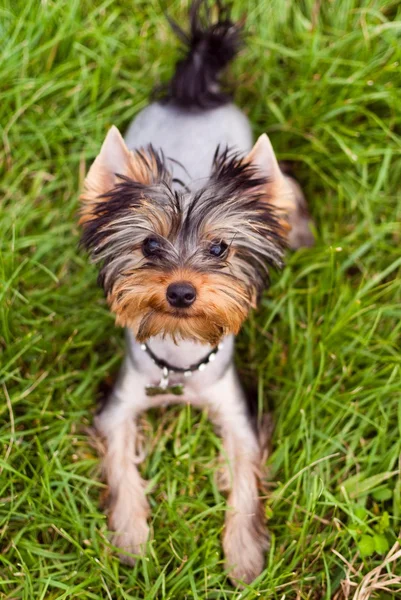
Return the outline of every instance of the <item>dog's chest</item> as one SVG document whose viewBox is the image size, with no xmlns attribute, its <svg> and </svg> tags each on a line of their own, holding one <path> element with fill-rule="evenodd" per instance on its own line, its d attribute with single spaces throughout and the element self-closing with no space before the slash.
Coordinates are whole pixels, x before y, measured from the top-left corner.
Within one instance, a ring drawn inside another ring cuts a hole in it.
<svg viewBox="0 0 401 600">
<path fill-rule="evenodd" d="M 146 350 L 144 345 L 138 343 L 130 331 L 127 331 L 127 349 L 135 370 L 139 371 L 146 382 L 147 396 L 156 396 L 166 394 L 180 396 L 203 391 L 216 382 L 222 377 L 231 363 L 232 359 L 234 340 L 233 336 L 227 336 L 216 350 L 210 346 L 184 340 L 177 344 L 170 338 L 164 339 L 157 337 L 149 339 Z"/>
</svg>

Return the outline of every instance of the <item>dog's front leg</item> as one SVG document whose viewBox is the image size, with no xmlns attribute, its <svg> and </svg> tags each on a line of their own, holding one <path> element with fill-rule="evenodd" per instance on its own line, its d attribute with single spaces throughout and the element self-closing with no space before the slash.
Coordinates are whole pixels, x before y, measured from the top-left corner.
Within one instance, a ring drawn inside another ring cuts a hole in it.
<svg viewBox="0 0 401 600">
<path fill-rule="evenodd" d="M 142 554 L 149 534 L 147 519 L 149 512 L 149 507 L 145 492 L 145 483 L 138 472 L 137 465 L 140 461 L 137 455 L 137 429 L 135 418 L 143 407 L 144 399 L 144 386 L 139 375 L 131 368 L 127 359 L 122 368 L 116 385 L 105 407 L 95 419 L 95 427 L 104 438 L 106 447 L 102 465 L 104 475 L 108 485 L 108 504 L 109 528 L 114 532 L 112 543 L 123 551 L 119 558 L 131 565 L 135 559 L 125 553 Z"/>
<path fill-rule="evenodd" d="M 262 451 L 255 429 L 250 419 L 245 398 L 233 365 L 220 381 L 207 390 L 207 400 L 212 420 L 217 424 L 222 436 L 225 458 L 228 462 L 229 472 L 229 489 L 228 504 L 223 541 L 227 570 L 233 580 L 241 580 L 249 583 L 260 574 L 264 567 L 265 553 L 269 545 L 267 531 L 265 527 L 263 506 L 259 497 L 259 483 L 261 467 Z"/>
</svg>

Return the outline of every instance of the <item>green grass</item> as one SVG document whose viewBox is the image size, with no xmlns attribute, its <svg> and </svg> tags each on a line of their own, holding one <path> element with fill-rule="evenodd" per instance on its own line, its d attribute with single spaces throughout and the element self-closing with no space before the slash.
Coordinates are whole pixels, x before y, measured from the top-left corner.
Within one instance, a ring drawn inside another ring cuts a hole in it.
<svg viewBox="0 0 401 600">
<path fill-rule="evenodd" d="M 401 172 L 401 4 L 396 1 L 370 0 L 235 1 L 234 14 L 248 13 L 249 42 L 228 76 L 237 86 L 236 100 L 250 116 L 256 135 L 267 130 L 281 159 L 291 160 L 308 197 L 317 232 L 317 246 L 288 256 L 288 263 L 238 337 L 237 357 L 243 378 L 258 387 L 260 403 L 274 412 L 275 425 L 266 510 L 273 542 L 264 573 L 241 593 L 233 589 L 223 572 L 220 540 L 226 504 L 214 481 L 220 443 L 204 415 L 185 407 L 145 416 L 143 424 L 149 451 L 142 472 L 154 485 L 150 495 L 153 537 L 147 556 L 133 568 L 121 565 L 108 546 L 106 520 L 100 509 L 98 460 L 84 429 L 91 424 L 99 384 L 114 377 L 123 353 L 123 334 L 114 325 L 85 254 L 78 251 L 77 196 L 85 172 L 111 123 L 123 129 L 146 103 L 153 86 L 170 75 L 179 51 L 157 1 L 4 0 L 0 1 L 0 114 L 1 148 L 0 371 L 1 416 L 0 501 L 0 597 L 10 599 L 210 599 L 257 598 L 283 600 L 352 598 L 356 587 L 340 588 L 351 562 L 350 581 L 356 584 L 383 560 L 401 530 L 401 486 L 400 469 L 401 423 L 400 333 L 401 327 L 401 205 L 399 191 Z M 169 3 L 169 13 L 183 21 L 187 3 Z M 398 598 L 395 585 L 392 593 L 381 591 L 374 598 Z M 401 559 L 383 568 L 401 572 Z"/>
</svg>

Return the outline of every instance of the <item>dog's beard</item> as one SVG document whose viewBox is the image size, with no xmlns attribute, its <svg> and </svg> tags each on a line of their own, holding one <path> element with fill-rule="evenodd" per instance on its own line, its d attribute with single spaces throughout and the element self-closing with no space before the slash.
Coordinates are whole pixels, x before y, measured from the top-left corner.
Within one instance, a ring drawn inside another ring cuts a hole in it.
<svg viewBox="0 0 401 600">
<path fill-rule="evenodd" d="M 254 303 L 253 291 L 246 289 L 244 284 L 229 275 L 192 272 L 186 270 L 176 271 L 168 274 L 146 270 L 142 270 L 121 278 L 114 286 L 108 297 L 111 309 L 116 315 L 116 324 L 132 329 L 138 341 L 143 342 L 154 336 L 170 336 L 176 341 L 180 339 L 190 339 L 216 346 L 222 337 L 230 333 L 237 334 L 251 307 Z M 189 281 L 197 289 L 197 296 L 193 305 L 185 309 L 173 309 L 166 300 L 166 289 L 172 281 Z"/>
</svg>

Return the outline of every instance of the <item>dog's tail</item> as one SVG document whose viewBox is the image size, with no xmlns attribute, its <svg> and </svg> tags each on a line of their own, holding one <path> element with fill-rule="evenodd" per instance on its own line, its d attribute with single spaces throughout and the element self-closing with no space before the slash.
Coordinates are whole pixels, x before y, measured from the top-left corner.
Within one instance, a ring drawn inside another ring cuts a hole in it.
<svg viewBox="0 0 401 600">
<path fill-rule="evenodd" d="M 231 21 L 228 7 L 222 5 L 220 0 L 216 2 L 217 21 L 212 22 L 207 0 L 194 0 L 189 10 L 190 26 L 190 33 L 185 33 L 177 24 L 169 18 L 171 26 L 176 34 L 187 48 L 186 56 L 177 62 L 174 76 L 167 86 L 164 99 L 185 108 L 210 108 L 222 105 L 230 101 L 230 94 L 223 90 L 220 83 L 220 74 L 237 53 L 242 45 L 242 35 L 243 20 L 237 24 Z"/>
</svg>

